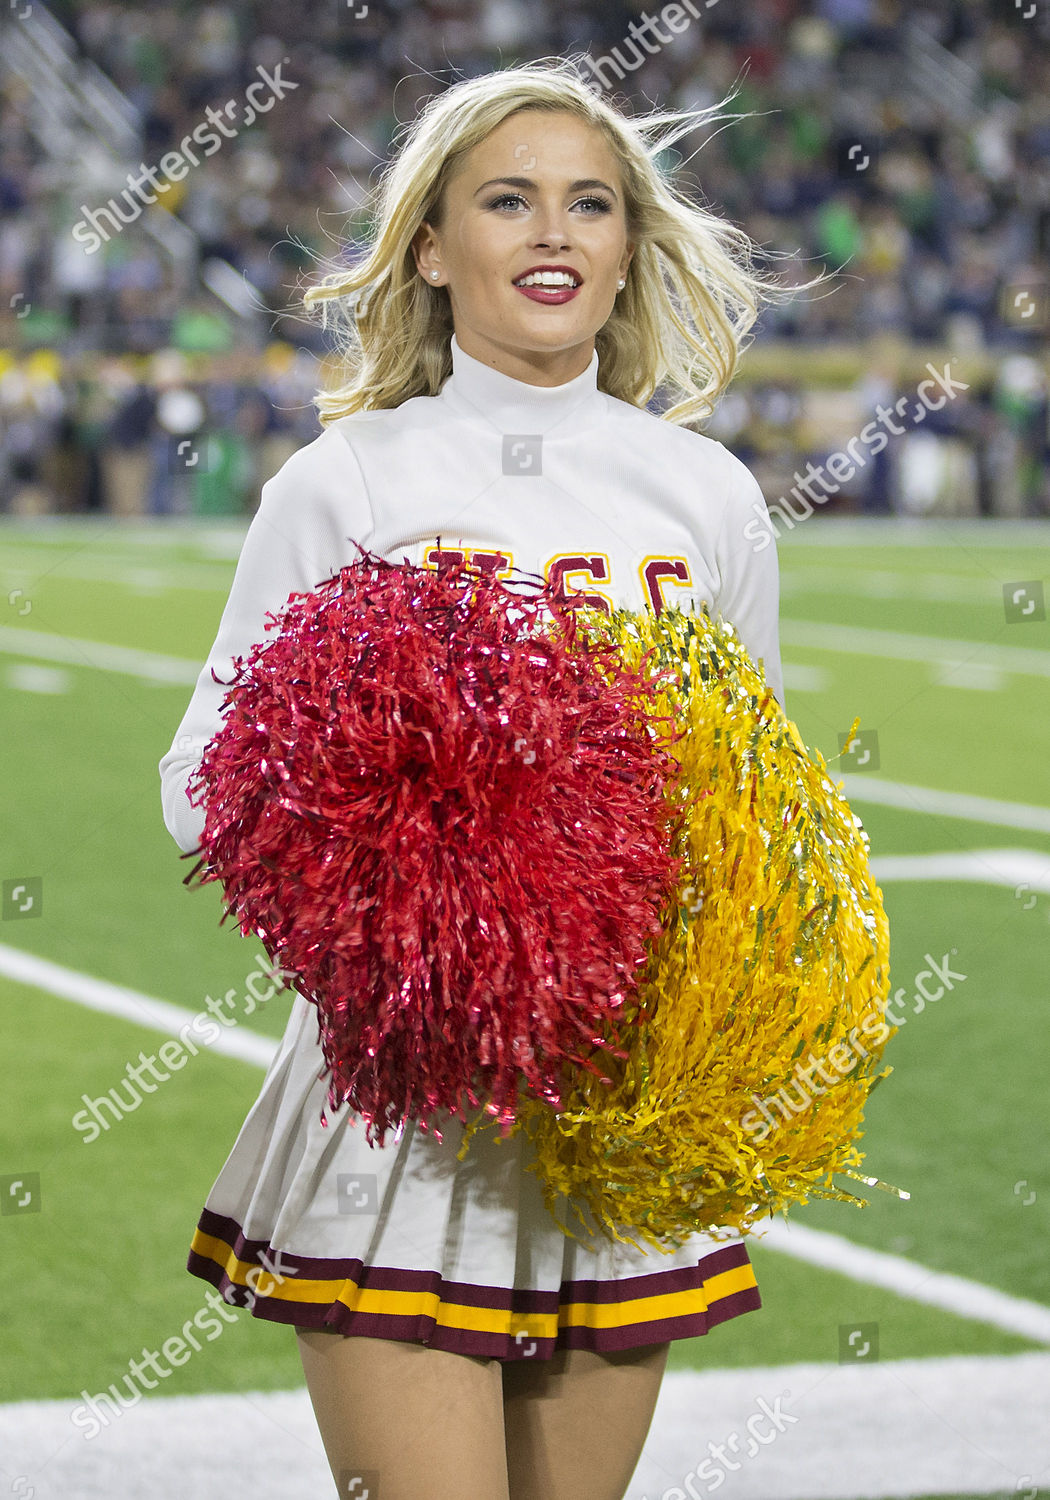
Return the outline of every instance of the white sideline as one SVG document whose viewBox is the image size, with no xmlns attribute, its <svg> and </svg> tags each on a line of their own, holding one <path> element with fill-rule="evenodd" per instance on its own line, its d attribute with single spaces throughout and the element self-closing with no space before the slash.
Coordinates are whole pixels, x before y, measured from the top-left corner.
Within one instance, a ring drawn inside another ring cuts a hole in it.
<svg viewBox="0 0 1050 1500">
<path fill-rule="evenodd" d="M 1001 1292 L 965 1278 L 939 1273 L 905 1258 L 868 1250 L 838 1235 L 792 1225 L 783 1228 L 776 1219 L 756 1233 L 769 1247 L 857 1280 L 887 1288 L 898 1295 L 1050 1345 L 1050 1307 Z M 190 1010 L 79 973 L 0 944 L 0 974 L 161 1033 L 176 1035 L 193 1018 Z M 267 1068 L 279 1043 L 242 1027 L 225 1031 L 211 1047 L 216 1051 Z"/>
<path fill-rule="evenodd" d="M 151 651 L 9 626 L 0 626 L 0 652 L 16 656 L 25 656 L 79 666 L 123 673 L 149 681 L 194 686 L 204 663 Z"/>
<path fill-rule="evenodd" d="M 933 1270 L 905 1257 L 864 1247 L 835 1234 L 817 1230 L 781 1217 L 754 1231 L 753 1237 L 765 1246 L 805 1262 L 962 1317 L 992 1325 L 1037 1343 L 1050 1345 L 1050 1306 L 1008 1294 L 966 1278 Z"/>
<path fill-rule="evenodd" d="M 1049 1475 L 1044 1420 L 1050 1396 L 1050 1354 L 876 1361 L 850 1365 L 800 1364 L 749 1370 L 668 1371 L 627 1500 L 683 1500 L 717 1491 L 728 1500 L 830 1500 L 999 1491 L 1026 1500 Z M 317 1500 L 334 1492 L 307 1392 L 303 1389 L 276 1393 L 144 1398 L 89 1441 L 69 1420 L 78 1399 L 0 1405 L 0 1449 L 8 1493 L 40 1500 L 184 1500 L 226 1500 L 231 1494 L 261 1500 Z M 721 1446 L 736 1470 L 717 1464 L 725 1479 L 716 1485 L 712 1468 L 696 1474 L 712 1443 Z M 760 1399 L 777 1414 L 782 1430 L 761 1413 Z M 748 1418 L 758 1441 L 748 1454 Z"/>
<path fill-rule="evenodd" d="M 7 945 L 0 945 L 0 975 L 16 982 L 27 984 L 59 997 L 175 1038 L 194 1017 L 194 1013 L 185 1008 L 126 987 L 95 978 Z M 193 1042 L 200 1048 L 266 1068 L 277 1050 L 278 1042 L 241 1026 L 226 1029 L 212 1042 L 205 1044 L 197 1033 Z"/>
<path fill-rule="evenodd" d="M 1050 834 L 1050 807 L 989 798 L 972 794 L 948 792 L 870 776 L 862 773 L 844 773 L 840 780 L 848 802 L 879 804 L 918 813 Z"/>
<path fill-rule="evenodd" d="M 1011 673 L 1050 677 L 1050 651 L 1020 646 L 997 645 L 991 642 L 893 631 L 876 628 L 804 620 L 787 616 L 781 618 L 779 628 L 781 643 L 808 647 L 849 655 L 869 655 L 881 658 L 945 663 L 961 667 L 975 660 Z"/>
<path fill-rule="evenodd" d="M 918 855 L 882 856 L 871 859 L 870 868 L 877 881 L 957 881 L 998 885 L 1020 891 L 1050 893 L 1050 856 L 1029 849 L 999 848 Z"/>
</svg>

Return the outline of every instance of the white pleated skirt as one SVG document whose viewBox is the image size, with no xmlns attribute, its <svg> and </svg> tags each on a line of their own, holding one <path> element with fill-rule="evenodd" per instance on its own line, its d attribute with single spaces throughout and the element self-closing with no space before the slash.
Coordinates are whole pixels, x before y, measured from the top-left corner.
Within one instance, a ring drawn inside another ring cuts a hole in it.
<svg viewBox="0 0 1050 1500">
<path fill-rule="evenodd" d="M 367 1144 L 365 1122 L 345 1105 L 335 1114 L 326 1105 L 327 1084 L 314 1006 L 297 994 L 279 1050 L 200 1215 L 188 1258 L 188 1271 L 213 1285 L 230 1305 L 248 1308 L 253 1316 L 312 1330 L 415 1342 L 453 1352 L 502 1360 L 549 1359 L 555 1349 L 575 1347 L 607 1352 L 706 1334 L 715 1325 L 762 1305 L 744 1240 L 718 1240 L 699 1233 L 668 1253 L 587 1234 L 567 1200 L 560 1200 L 561 1218 L 578 1238 L 567 1237 L 546 1205 L 540 1178 L 526 1167 L 535 1148 L 522 1131 L 501 1141 L 496 1125 L 477 1130 L 461 1163 L 456 1157 L 466 1127 L 454 1115 L 439 1116 L 442 1141 L 410 1122 L 378 1147 Z"/>
</svg>

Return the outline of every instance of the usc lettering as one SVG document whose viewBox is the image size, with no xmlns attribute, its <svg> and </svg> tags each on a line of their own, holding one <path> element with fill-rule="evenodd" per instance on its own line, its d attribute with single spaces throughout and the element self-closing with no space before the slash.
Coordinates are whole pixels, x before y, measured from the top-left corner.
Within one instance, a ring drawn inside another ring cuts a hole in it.
<svg viewBox="0 0 1050 1500">
<path fill-rule="evenodd" d="M 639 565 L 639 574 L 644 592 L 656 615 L 660 614 L 665 601 L 661 587 L 661 580 L 666 579 L 680 586 L 691 586 L 692 580 L 688 563 L 685 558 L 675 557 L 649 556 Z"/>
<path fill-rule="evenodd" d="M 444 564 L 464 565 L 466 563 L 482 571 L 492 571 L 498 576 L 510 573 L 513 559 L 503 552 L 472 548 L 451 548 L 434 546 L 426 548 L 423 557 L 423 566 L 429 567 L 435 570 Z"/>
<path fill-rule="evenodd" d="M 608 555 L 601 553 L 588 554 L 569 553 L 553 555 L 546 564 L 544 576 L 547 582 L 554 584 L 556 596 L 568 602 L 571 598 L 611 614 L 615 606 L 608 595 L 587 585 L 612 584 L 612 567 Z M 693 583 L 687 558 L 677 556 L 647 555 L 639 565 L 638 574 L 643 594 L 656 615 L 660 614 L 665 603 L 664 586 L 687 587 Z M 433 546 L 425 549 L 423 565 L 437 569 L 444 564 L 466 565 L 501 576 L 508 576 L 513 568 L 513 555 L 501 551 L 482 548 L 453 548 Z"/>
<path fill-rule="evenodd" d="M 588 592 L 585 588 L 575 586 L 572 582 L 573 578 L 585 576 L 592 581 L 611 581 L 611 564 L 606 554 L 595 554 L 588 556 L 576 554 L 558 554 L 546 564 L 546 577 L 554 586 L 555 596 L 567 602 L 572 597 L 579 603 L 591 605 L 609 614 L 612 610 L 612 604 L 605 594 Z"/>
<path fill-rule="evenodd" d="M 573 597 L 611 614 L 614 603 L 603 593 L 589 591 L 573 582 L 581 576 L 594 583 L 612 582 L 611 562 L 606 554 L 581 555 L 575 554 L 558 554 L 548 561 L 546 577 L 556 583 L 559 597 L 566 599 Z M 691 586 L 692 578 L 687 558 L 673 556 L 650 556 L 645 557 L 638 569 L 640 584 L 647 603 L 658 617 L 666 601 L 661 582 L 667 580 L 678 586 Z"/>
</svg>

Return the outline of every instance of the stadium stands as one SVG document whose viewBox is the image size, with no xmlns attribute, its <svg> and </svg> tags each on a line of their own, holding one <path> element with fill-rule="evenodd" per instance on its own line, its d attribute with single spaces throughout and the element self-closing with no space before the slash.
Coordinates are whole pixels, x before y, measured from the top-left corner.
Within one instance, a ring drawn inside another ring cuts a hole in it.
<svg viewBox="0 0 1050 1500">
<path fill-rule="evenodd" d="M 1050 322 L 1050 54 L 1045 7 L 930 0 L 919 9 L 893 0 L 709 0 L 689 26 L 649 52 L 628 39 L 648 12 L 634 5 L 522 0 L 373 5 L 315 0 L 159 7 L 17 0 L 0 23 L 0 512 L 247 513 L 274 462 L 319 430 L 310 400 L 325 339 L 318 322 L 294 314 L 300 289 L 349 253 L 363 234 L 362 192 L 419 100 L 458 77 L 541 55 L 582 53 L 597 80 L 635 106 L 713 104 L 743 75 L 733 111 L 757 113 L 690 145 L 686 180 L 769 251 L 789 280 L 837 270 L 833 294 L 806 295 L 764 313 L 737 385 L 707 428 L 754 463 L 769 497 L 806 451 L 818 457 L 824 425 L 856 431 L 874 401 L 915 386 L 927 359 L 967 358 L 970 387 L 882 463 L 872 462 L 827 510 L 943 509 L 949 487 L 964 514 L 1047 514 L 1047 329 Z M 162 206 L 151 206 L 143 172 L 180 150 L 197 162 L 166 180 Z M 138 175 L 140 196 L 120 192 Z M 852 391 L 851 416 L 837 399 Z"/>
</svg>

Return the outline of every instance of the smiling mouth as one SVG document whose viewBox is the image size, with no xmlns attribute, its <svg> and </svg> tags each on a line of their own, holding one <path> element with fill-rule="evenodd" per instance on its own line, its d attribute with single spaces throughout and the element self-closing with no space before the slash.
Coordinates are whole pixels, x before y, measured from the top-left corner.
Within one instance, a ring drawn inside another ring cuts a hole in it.
<svg viewBox="0 0 1050 1500">
<path fill-rule="evenodd" d="M 528 274 L 514 280 L 513 285 L 522 290 L 576 290 L 582 283 L 579 278 L 564 272 L 538 272 Z"/>
</svg>

